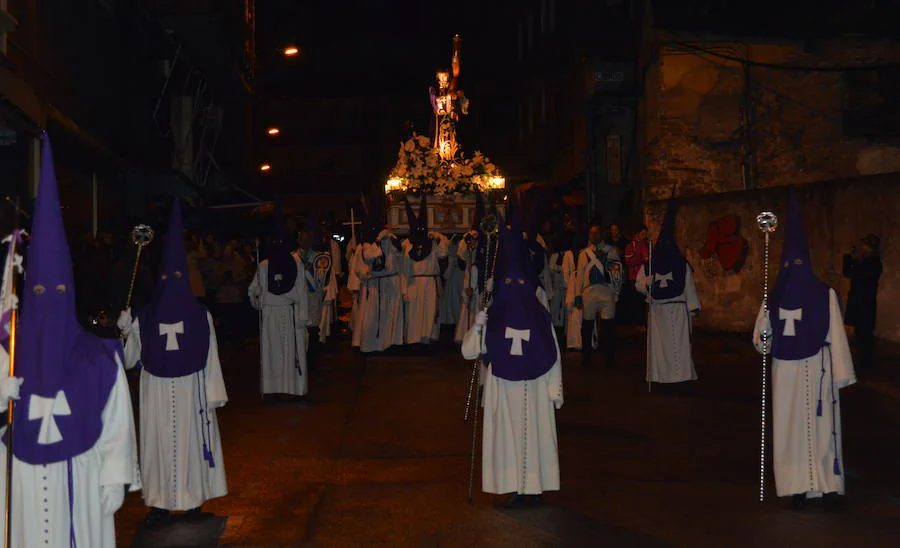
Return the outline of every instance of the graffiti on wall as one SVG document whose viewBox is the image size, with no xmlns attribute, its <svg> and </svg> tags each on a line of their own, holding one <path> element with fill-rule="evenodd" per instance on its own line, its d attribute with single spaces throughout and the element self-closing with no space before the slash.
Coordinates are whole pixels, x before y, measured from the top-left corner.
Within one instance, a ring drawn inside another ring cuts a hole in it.
<svg viewBox="0 0 900 548">
<path fill-rule="evenodd" d="M 707 233 L 706 243 L 700 251 L 700 256 L 704 259 L 710 259 L 714 257 L 725 271 L 736 273 L 740 272 L 745 265 L 749 249 L 749 243 L 741 236 L 740 216 L 732 215 L 710 223 Z"/>
</svg>

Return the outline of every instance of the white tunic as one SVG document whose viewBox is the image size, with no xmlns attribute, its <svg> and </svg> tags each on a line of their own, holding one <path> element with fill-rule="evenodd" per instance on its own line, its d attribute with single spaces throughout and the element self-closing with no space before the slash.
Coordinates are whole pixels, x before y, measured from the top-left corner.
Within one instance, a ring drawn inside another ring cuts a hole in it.
<svg viewBox="0 0 900 548">
<path fill-rule="evenodd" d="M 648 329 L 649 339 L 647 377 L 648 381 L 662 383 L 675 383 L 696 380 L 697 375 L 692 357 L 691 337 L 692 333 L 692 313 L 701 309 L 690 266 L 686 264 L 685 287 L 682 295 L 668 299 L 652 299 Z M 650 277 L 641 268 L 635 281 L 635 288 L 647 296 L 648 292 L 647 288 Z"/>
<path fill-rule="evenodd" d="M 563 272 L 563 264 L 564 260 L 560 262 L 560 254 L 557 252 L 550 255 L 549 263 L 548 263 L 550 278 L 550 282 L 552 289 L 550 301 L 550 309 L 553 325 L 560 328 L 565 326 L 566 318 L 566 278 Z"/>
<path fill-rule="evenodd" d="M 461 310 L 462 298 L 464 287 L 465 272 L 459 266 L 458 246 L 453 245 L 450 241 L 447 267 L 443 274 L 443 280 L 444 280 L 440 315 L 441 319 L 441 324 L 448 325 L 454 325 L 458 323 Z"/>
<path fill-rule="evenodd" d="M 510 381 L 493 376 L 490 365 L 482 373 L 484 388 L 484 421 L 482 451 L 482 488 L 484 492 L 496 494 L 515 493 L 532 495 L 560 489 L 560 479 L 555 411 L 563 405 L 562 373 L 558 350 L 556 362 L 548 372 L 536 379 L 524 381 Z M 480 327 L 474 326 L 466 335 L 462 344 L 463 358 L 473 360 L 486 351 Z"/>
<path fill-rule="evenodd" d="M 481 302 L 481 297 L 478 285 L 478 267 L 474 264 L 476 253 L 477 244 L 470 250 L 464 239 L 458 244 L 457 255 L 466 262 L 463 280 L 463 287 L 460 297 L 460 312 L 455 331 L 454 338 L 455 342 L 461 343 L 465 335 L 469 330 L 473 323 Z"/>
<path fill-rule="evenodd" d="M 440 274 L 439 260 L 446 258 L 449 252 L 449 241 L 442 234 L 430 233 L 428 237 L 433 237 L 431 254 L 419 261 L 414 261 L 409 254 L 412 249 L 412 243 L 408 239 L 403 242 L 403 261 L 406 284 L 404 294 L 406 305 L 406 333 L 405 340 L 407 344 L 428 343 L 438 339 L 440 326 L 438 319 L 439 305 L 439 293 L 438 278 Z"/>
<path fill-rule="evenodd" d="M 116 379 L 102 412 L 102 432 L 94 447 L 72 459 L 72 473 L 73 499 L 71 516 L 69 505 L 68 465 L 66 461 L 47 465 L 31 465 L 14 458 L 13 469 L 12 548 L 48 547 L 55 548 L 70 548 L 70 526 L 74 525 L 75 541 L 79 547 L 112 548 L 116 546 L 114 514 L 105 512 L 101 499 L 101 486 L 108 485 L 123 491 L 127 484 L 130 491 L 138 491 L 141 485 L 137 462 L 138 456 L 130 393 L 119 355 L 114 357 L 118 368 Z M 0 473 L 0 512 L 6 513 L 6 470 Z M 8 373 L 8 355 L 0 349 L 3 377 Z M 0 442 L 0 462 L 6 463 L 6 445 Z M 0 436 L 5 432 L 6 403 L 2 402 L 4 425 L 0 430 Z"/>
<path fill-rule="evenodd" d="M 225 405 L 228 399 L 219 361 L 216 337 L 212 317 L 207 313 L 210 334 L 209 349 L 205 367 L 196 373 L 181 378 L 168 378 L 156 377 L 142 369 L 140 383 L 140 439 L 143 497 L 147 506 L 169 510 L 181 511 L 199 507 L 207 500 L 227 495 L 227 488 L 220 434 L 215 409 Z M 141 346 L 139 318 L 135 320 L 126 344 L 126 368 L 132 368 L 140 361 Z M 204 439 L 213 456 L 214 467 L 204 460 L 203 449 Z"/>
<path fill-rule="evenodd" d="M 300 270 L 293 288 L 285 294 L 277 295 L 268 292 L 268 261 L 262 261 L 248 291 L 251 304 L 258 310 L 262 309 L 262 322 L 260 340 L 261 363 L 260 394 L 287 394 L 302 396 L 308 392 L 307 355 L 308 298 L 311 294 Z"/>
<path fill-rule="evenodd" d="M 361 317 L 360 310 L 361 289 L 363 288 L 364 281 L 369 275 L 369 267 L 363 259 L 362 253 L 363 245 L 357 245 L 348 259 L 348 272 L 347 289 L 351 292 L 352 298 L 350 327 L 352 335 L 352 339 L 351 343 L 353 347 L 360 347 L 362 338 L 362 330 L 360 326 L 360 321 Z"/>
<path fill-rule="evenodd" d="M 404 326 L 403 304 L 402 299 L 406 278 L 400 274 L 400 253 L 394 248 L 392 234 L 383 231 L 376 242 L 362 245 L 362 259 L 365 264 L 366 276 L 362 284 L 359 311 L 360 348 L 362 352 L 382 351 L 392 346 L 403 344 Z M 374 263 L 384 259 L 384 269 L 380 271 L 372 270 Z"/>
<path fill-rule="evenodd" d="M 778 497 L 805 493 L 811 498 L 834 492 L 841 494 L 845 492 L 844 475 L 846 471 L 842 454 L 842 435 L 839 390 L 856 382 L 850 350 L 836 293 L 830 289 L 829 294 L 830 326 L 825 346 L 815 355 L 803 360 L 772 360 L 772 415 L 774 470 Z M 771 332 L 771 324 L 761 308 L 753 335 L 754 344 L 759 352 L 763 352 L 762 331 Z M 838 464 L 840 474 L 835 474 L 835 459 Z M 818 415 L 820 399 L 822 414 Z"/>
</svg>

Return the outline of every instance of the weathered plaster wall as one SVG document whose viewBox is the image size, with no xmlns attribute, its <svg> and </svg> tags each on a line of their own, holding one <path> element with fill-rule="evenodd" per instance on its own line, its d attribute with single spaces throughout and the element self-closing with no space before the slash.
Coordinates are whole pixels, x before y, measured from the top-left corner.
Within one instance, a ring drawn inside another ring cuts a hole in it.
<svg viewBox="0 0 900 548">
<path fill-rule="evenodd" d="M 745 142 L 742 112 L 746 75 L 741 64 L 681 46 L 668 45 L 661 48 L 657 64 L 660 77 L 647 80 L 647 100 L 653 99 L 654 113 L 648 110 L 647 125 L 644 129 L 649 195 L 658 198 L 666 197 L 676 185 L 680 196 L 734 191 L 745 188 L 742 164 Z M 758 187 L 805 183 L 900 171 L 900 148 L 846 137 L 842 119 L 845 96 L 842 72 L 785 71 L 756 66 L 750 69 L 750 102 L 753 118 L 750 132 L 754 151 L 752 165 Z M 886 43 L 836 41 L 820 45 L 816 53 L 805 53 L 801 44 L 750 44 L 715 42 L 691 42 L 702 48 L 736 58 L 781 65 L 823 66 L 858 65 L 878 61 L 883 63 L 900 60 L 900 48 Z"/>
<path fill-rule="evenodd" d="M 762 296 L 764 238 L 754 221 L 759 212 L 769 210 L 778 214 L 781 224 L 771 240 L 769 281 L 775 283 L 786 221 L 787 187 L 774 187 L 753 191 L 742 191 L 678 199 L 677 239 L 680 246 L 694 269 L 703 311 L 695 324 L 701 328 L 738 332 L 751 330 Z M 900 341 L 900 307 L 892 305 L 900 299 L 900 215 L 900 175 L 879 175 L 855 180 L 806 185 L 796 187 L 804 215 L 814 268 L 821 279 L 838 290 L 844 300 L 850 283 L 841 277 L 842 255 L 868 233 L 880 235 L 884 273 L 880 282 L 877 332 L 880 338 Z M 746 264 L 739 273 L 725 272 L 715 257 L 703 260 L 698 253 L 706 241 L 709 224 L 729 215 L 738 215 L 741 220 L 741 234 L 749 243 L 750 249 Z M 655 237 L 665 202 L 653 202 L 650 209 L 651 232 Z"/>
</svg>

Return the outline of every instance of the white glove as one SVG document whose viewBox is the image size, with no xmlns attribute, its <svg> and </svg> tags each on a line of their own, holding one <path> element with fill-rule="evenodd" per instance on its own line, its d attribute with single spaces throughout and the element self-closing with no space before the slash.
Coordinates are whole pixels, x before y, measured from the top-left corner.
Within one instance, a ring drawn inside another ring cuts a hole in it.
<svg viewBox="0 0 900 548">
<path fill-rule="evenodd" d="M 20 387 L 23 383 L 25 379 L 17 377 L 8 376 L 0 380 L 0 399 L 7 403 L 10 399 L 17 400 L 20 398 Z"/>
<path fill-rule="evenodd" d="M 132 330 L 133 324 L 133 319 L 131 315 L 131 309 L 129 308 L 122 311 L 116 323 L 117 326 L 121 333 L 126 336 L 129 335 Z"/>
<path fill-rule="evenodd" d="M 484 310 L 477 312 L 475 319 L 475 324 L 480 327 L 482 327 L 486 325 L 488 319 L 487 312 Z"/>
<path fill-rule="evenodd" d="M 101 503 L 104 513 L 108 515 L 112 515 L 123 505 L 125 494 L 125 488 L 123 484 L 101 485 Z"/>
</svg>

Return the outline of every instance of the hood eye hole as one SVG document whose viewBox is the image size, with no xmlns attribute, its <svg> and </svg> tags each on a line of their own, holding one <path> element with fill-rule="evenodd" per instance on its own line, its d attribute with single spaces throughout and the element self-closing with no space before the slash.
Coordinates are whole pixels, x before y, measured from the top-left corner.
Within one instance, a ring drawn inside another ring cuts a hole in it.
<svg viewBox="0 0 900 548">
<path fill-rule="evenodd" d="M 168 279 L 168 275 L 166 274 L 162 274 L 161 277 L 162 280 L 166 280 Z"/>
<path fill-rule="evenodd" d="M 181 271 L 175 271 L 174 275 L 176 279 L 177 278 L 181 278 L 182 276 L 182 275 Z"/>
<path fill-rule="evenodd" d="M 512 283 L 512 279 L 507 277 L 505 280 L 505 284 L 509 285 L 510 284 Z"/>
<path fill-rule="evenodd" d="M 66 292 L 66 286 L 63 284 L 61 284 L 56 286 L 56 291 L 58 294 L 62 294 Z"/>
<path fill-rule="evenodd" d="M 519 278 L 518 281 L 520 285 L 524 285 L 525 284 L 525 280 L 521 278 Z"/>
<path fill-rule="evenodd" d="M 45 286 L 38 284 L 33 287 L 33 291 L 36 295 L 40 295 L 44 294 L 46 290 Z"/>
</svg>

